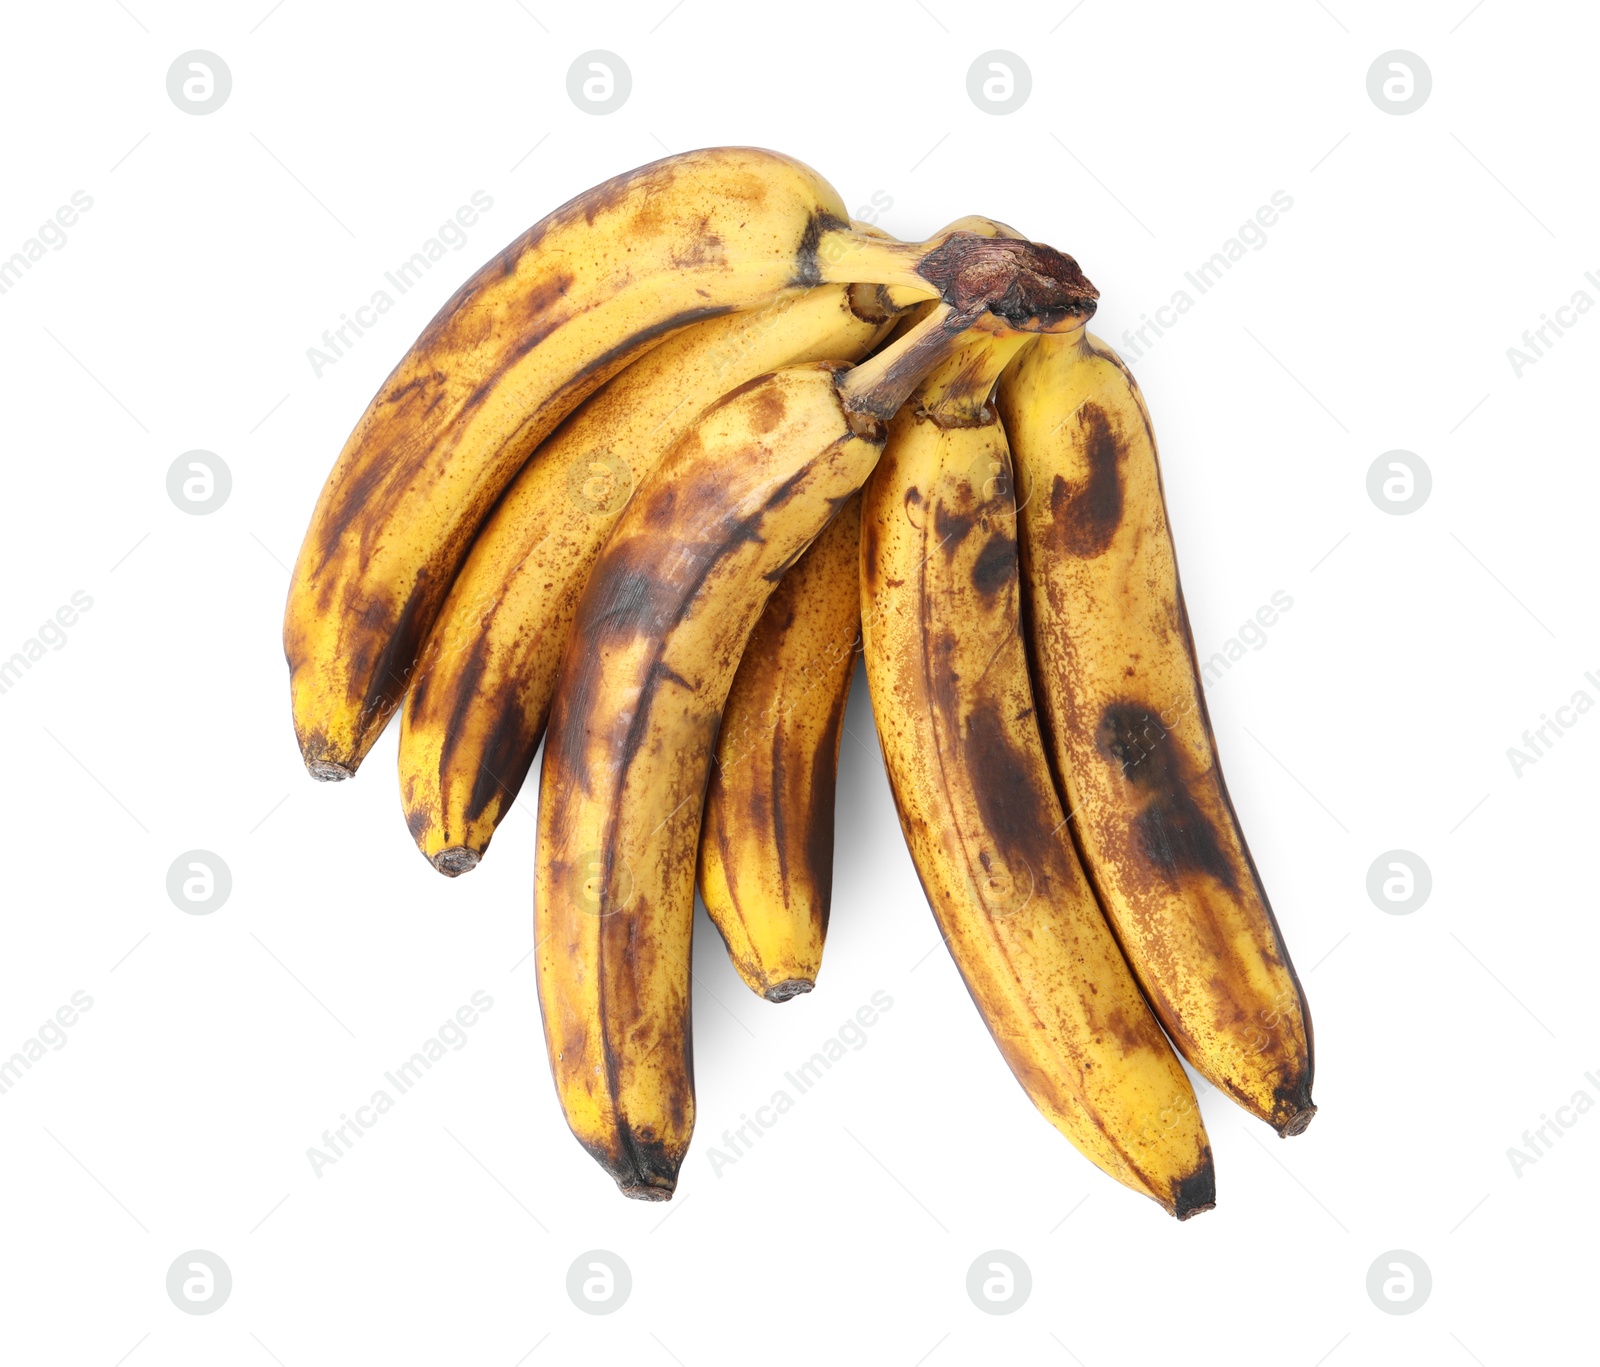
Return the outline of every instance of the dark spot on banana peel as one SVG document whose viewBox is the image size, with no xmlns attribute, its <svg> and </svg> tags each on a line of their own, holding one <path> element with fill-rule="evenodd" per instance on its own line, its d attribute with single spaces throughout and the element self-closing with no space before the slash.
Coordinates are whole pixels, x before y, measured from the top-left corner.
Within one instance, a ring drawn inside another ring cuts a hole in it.
<svg viewBox="0 0 1600 1367">
<path fill-rule="evenodd" d="M 1041 884 L 1062 864 L 1063 847 L 1050 816 L 1056 809 L 1053 791 L 1039 788 L 1034 780 L 1044 778 L 1043 764 L 1033 764 L 1015 745 L 994 701 L 983 698 L 967 714 L 963 748 L 972 776 L 973 790 L 985 831 L 994 839 L 995 851 L 1008 874 L 1015 879 L 1022 869 Z M 953 704 L 953 687 L 951 701 L 938 700 L 942 709 Z M 1046 888 L 1036 886 L 1037 893 L 1048 896 Z"/>
<path fill-rule="evenodd" d="M 810 768 L 809 809 L 806 815 L 805 855 L 813 893 L 812 916 L 820 931 L 826 932 L 830 917 L 835 824 L 838 748 L 849 690 L 849 677 L 837 691 L 826 726 L 821 730 Z"/>
<path fill-rule="evenodd" d="M 1070 484 L 1059 474 L 1053 478 L 1051 490 L 1052 527 L 1055 544 L 1066 554 L 1089 559 L 1104 553 L 1122 522 L 1124 507 L 1122 465 L 1127 447 L 1103 408 L 1086 402 L 1077 415 L 1081 443 L 1088 469 L 1082 484 Z"/>
<path fill-rule="evenodd" d="M 533 718 L 526 717 L 518 706 L 503 706 L 483 741 L 481 758 L 463 813 L 468 822 L 481 822 L 492 803 L 498 802 L 498 816 L 503 816 L 510 808 L 525 782 L 542 739 L 548 712 Z"/>
<path fill-rule="evenodd" d="M 570 406 L 574 406 L 606 380 L 612 377 L 646 345 L 661 340 L 693 324 L 726 315 L 735 311 L 731 306 L 722 305 L 683 310 L 651 326 L 638 330 L 581 368 L 567 381 L 558 395 L 563 399 L 569 399 L 575 392 L 581 400 L 573 400 Z"/>
<path fill-rule="evenodd" d="M 1171 1191 L 1173 1214 L 1181 1221 L 1214 1208 L 1216 1203 L 1214 1163 L 1209 1145 L 1204 1147 L 1200 1163 L 1193 1172 L 1182 1178 L 1173 1179 Z"/>
<path fill-rule="evenodd" d="M 1018 582 L 1018 551 L 1015 539 L 994 527 L 983 548 L 973 562 L 970 579 L 974 587 L 985 600 L 992 600 L 998 593 Z"/>
<path fill-rule="evenodd" d="M 1131 843 L 1147 868 L 1157 871 L 1170 886 L 1180 886 L 1186 874 L 1207 874 L 1232 893 L 1238 890 L 1236 871 L 1220 836 L 1189 790 L 1196 779 L 1176 740 L 1151 710 L 1138 702 L 1122 700 L 1109 703 L 1103 711 L 1094 738 L 1099 755 L 1117 767 L 1134 792 L 1144 796 L 1144 804 L 1130 824 Z"/>
<path fill-rule="evenodd" d="M 373 603 L 362 621 L 363 631 L 351 634 L 357 643 L 350 678 L 369 680 L 361 707 L 366 743 L 376 736 L 403 698 L 422 637 L 430 627 L 440 594 L 433 593 L 427 576 L 420 577 L 394 620 L 394 626 L 386 637 L 376 633 L 377 622 L 388 616 L 383 604 Z M 365 745 L 360 755 L 347 757 L 357 762 L 365 753 Z M 381 648 L 371 652 L 371 645 L 382 640 Z"/>
<path fill-rule="evenodd" d="M 825 233 L 836 230 L 848 230 L 850 226 L 848 220 L 839 218 L 829 213 L 820 211 L 812 213 L 799 243 L 796 258 L 796 273 L 792 283 L 799 287 L 810 288 L 823 283 L 823 275 L 818 255 L 821 239 Z"/>
<path fill-rule="evenodd" d="M 750 419 L 752 427 L 757 431 L 764 434 L 773 431 L 786 415 L 787 407 L 783 394 L 776 386 L 768 386 L 754 402 Z"/>
<path fill-rule="evenodd" d="M 953 558 L 960 548 L 961 543 L 972 530 L 978 520 L 977 514 L 955 510 L 946 501 L 939 501 L 935 507 L 934 531 L 939 544 L 947 559 Z"/>
<path fill-rule="evenodd" d="M 694 684 L 660 660 L 653 665 L 651 673 L 653 682 L 657 680 L 668 682 L 676 685 L 687 692 L 694 692 Z"/>
<path fill-rule="evenodd" d="M 876 517 L 863 517 L 861 532 L 861 554 L 860 561 L 864 593 L 869 599 L 876 594 L 879 568 L 879 530 Z"/>
<path fill-rule="evenodd" d="M 963 231 L 952 234 L 918 265 L 918 273 L 940 292 L 941 298 L 961 315 L 970 315 L 985 309 L 1018 326 L 1055 326 L 1069 318 L 1089 319 L 1095 311 L 1098 292 L 1082 273 L 1074 259 L 1046 245 L 1017 239 L 991 238 Z"/>
</svg>

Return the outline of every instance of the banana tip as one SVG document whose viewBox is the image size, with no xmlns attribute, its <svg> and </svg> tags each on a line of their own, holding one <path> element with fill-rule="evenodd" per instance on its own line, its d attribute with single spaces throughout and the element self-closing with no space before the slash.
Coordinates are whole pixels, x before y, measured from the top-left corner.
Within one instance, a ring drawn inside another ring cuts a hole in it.
<svg viewBox="0 0 1600 1367">
<path fill-rule="evenodd" d="M 431 862 L 436 870 L 444 876 L 454 878 L 475 868 L 481 860 L 480 852 L 461 846 L 453 846 L 440 850 L 431 857 Z"/>
<path fill-rule="evenodd" d="M 618 1182 L 619 1188 L 624 1195 L 633 1199 L 654 1202 L 668 1201 L 673 1197 L 675 1187 L 656 1185 L 647 1182 Z"/>
<path fill-rule="evenodd" d="M 1180 1222 L 1215 1208 L 1216 1202 L 1215 1170 L 1211 1152 L 1207 1146 L 1199 1165 L 1188 1176 L 1172 1180 L 1172 1213 Z"/>
<path fill-rule="evenodd" d="M 789 978 L 776 983 L 768 987 L 763 994 L 766 1000 L 777 1003 L 786 1002 L 799 995 L 811 992 L 815 985 L 813 980 L 804 978 Z"/>
<path fill-rule="evenodd" d="M 1318 1109 L 1314 1104 L 1307 1103 L 1284 1121 L 1278 1131 L 1281 1137 L 1287 1138 L 1302 1134 L 1309 1126 Z"/>
<path fill-rule="evenodd" d="M 306 761 L 306 767 L 310 775 L 315 779 L 322 782 L 335 782 L 345 780 L 353 776 L 354 768 L 349 766 L 325 759 L 311 759 Z"/>
</svg>

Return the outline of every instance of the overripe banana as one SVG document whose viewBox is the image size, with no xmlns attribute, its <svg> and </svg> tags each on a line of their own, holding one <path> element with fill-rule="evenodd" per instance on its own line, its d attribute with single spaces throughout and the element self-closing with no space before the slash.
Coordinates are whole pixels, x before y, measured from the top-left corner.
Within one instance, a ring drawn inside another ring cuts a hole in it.
<svg viewBox="0 0 1600 1367">
<path fill-rule="evenodd" d="M 1172 553 L 1148 413 L 1130 374 L 1085 328 L 1097 294 L 1072 261 L 992 220 L 970 217 L 915 245 L 847 220 L 833 188 L 800 162 L 754 148 L 718 148 L 672 156 L 599 185 L 544 218 L 475 273 L 434 317 L 367 407 L 326 481 L 293 572 L 283 630 L 297 740 L 313 777 L 348 778 L 407 694 L 399 755 L 404 809 L 419 847 L 447 875 L 475 866 L 518 792 L 549 717 L 537 820 L 534 965 L 553 1080 L 570 1128 L 629 1196 L 669 1198 L 694 1127 L 690 957 L 696 877 L 744 981 L 775 1001 L 809 989 L 819 967 L 832 883 L 833 789 L 854 648 L 862 647 L 899 820 L 944 940 L 1003 1056 L 1038 1109 L 1095 1164 L 1182 1219 L 1213 1205 L 1210 1143 L 1172 1042 L 1214 1083 L 1288 1135 L 1313 1116 L 1311 1019 L 1222 782 Z"/>
<path fill-rule="evenodd" d="M 813 988 L 821 960 L 831 904 L 835 787 L 843 718 L 859 646 L 859 502 L 850 503 L 776 588 L 749 640 L 728 696 L 708 787 L 697 881 L 710 918 L 721 934 L 737 971 L 748 986 L 769 1000 L 782 1001 Z M 1017 232 L 986 218 L 968 215 L 944 227 L 934 240 L 958 232 L 1017 239 Z M 935 304 L 914 306 L 890 333 L 897 339 L 923 320 Z"/>
<path fill-rule="evenodd" d="M 828 921 L 832 884 L 835 785 L 844 714 L 859 644 L 859 498 L 852 498 L 777 585 L 746 644 L 727 699 L 707 791 L 698 870 L 700 894 L 740 976 L 752 990 L 772 1001 L 784 1001 L 815 986 Z"/>
<path fill-rule="evenodd" d="M 560 659 L 577 601 L 603 543 L 635 488 L 705 407 L 734 386 L 783 366 L 818 360 L 856 361 L 875 343 L 892 317 L 870 288 L 829 285 L 785 297 L 766 308 L 697 323 L 638 358 L 564 421 L 520 471 L 482 527 L 435 622 L 403 710 L 399 755 L 401 796 L 409 827 L 418 846 L 439 871 L 453 876 L 475 866 L 520 790 L 544 732 Z"/>
<path fill-rule="evenodd" d="M 868 475 L 883 443 L 882 420 L 843 406 L 836 366 L 823 363 L 777 371 L 734 390 L 706 412 L 657 467 L 621 516 L 585 588 L 561 668 L 541 775 L 535 893 L 538 982 L 547 1046 L 557 1091 L 573 1133 L 630 1197 L 669 1198 L 693 1128 L 694 1105 L 689 1025 L 689 971 L 695 863 L 705 786 L 721 710 L 745 641 L 775 582 Z"/>
<path fill-rule="evenodd" d="M 1301 1133 L 1314 1115 L 1312 1033 L 1306 1002 L 1225 787 L 1202 691 L 1164 504 L 1153 429 L 1141 394 L 1129 370 L 1106 344 L 1082 332 L 1043 340 L 1000 381 L 999 404 L 1028 497 L 1020 518 L 1030 638 L 1052 759 L 1088 869 L 1125 954 L 1167 1032 L 1197 1071 L 1284 1135 Z"/>
<path fill-rule="evenodd" d="M 642 351 L 691 322 L 769 303 L 788 292 L 825 283 L 875 282 L 930 299 L 955 286 L 952 252 L 899 243 L 853 231 L 837 193 L 800 161 L 759 149 L 723 147 L 675 155 L 604 182 L 554 211 L 485 264 L 439 311 L 383 385 L 352 432 L 321 494 L 293 572 L 283 628 L 295 728 L 305 762 L 316 778 L 342 779 L 354 771 L 406 691 L 420 649 L 470 540 L 488 509 L 534 448 L 575 405 Z"/>
<path fill-rule="evenodd" d="M 881 450 L 885 423 L 924 374 L 988 307 L 1028 320 L 1069 316 L 1092 290 L 1069 257 L 1038 248 L 1026 267 L 996 271 L 1000 257 L 975 237 L 963 249 L 952 294 L 966 304 L 961 313 L 944 304 L 916 331 L 851 371 L 825 364 L 782 370 L 739 387 L 710 409 L 664 458 L 620 517 L 583 594 L 559 675 L 541 778 L 536 866 L 536 960 L 547 1047 L 560 1100 L 574 1134 L 630 1196 L 669 1197 L 692 1130 L 694 1105 L 689 1030 L 689 960 L 695 868 L 705 787 L 723 704 L 745 642 L 775 583 L 865 479 Z"/>
<path fill-rule="evenodd" d="M 892 423 L 886 451 L 864 493 L 861 565 L 863 640 L 875 717 L 901 825 L 939 929 L 985 1022 L 1014 1074 L 1045 1117 L 1105 1172 L 1182 1219 L 1213 1206 L 1215 1185 L 1210 1148 L 1190 1084 L 1131 975 L 1074 854 L 1038 728 L 1021 625 L 1015 515 L 1006 438 L 989 402 L 999 371 L 1032 338 L 997 325 L 935 371 Z"/>
</svg>

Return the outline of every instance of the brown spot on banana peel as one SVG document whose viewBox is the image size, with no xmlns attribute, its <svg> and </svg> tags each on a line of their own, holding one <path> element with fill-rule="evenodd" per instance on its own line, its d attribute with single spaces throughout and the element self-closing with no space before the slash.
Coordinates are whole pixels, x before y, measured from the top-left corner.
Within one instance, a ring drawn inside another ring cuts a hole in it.
<svg viewBox="0 0 1600 1367">
<path fill-rule="evenodd" d="M 1065 554 L 1091 559 L 1105 552 L 1122 523 L 1124 508 L 1122 468 L 1130 435 L 1116 432 L 1108 414 L 1096 404 L 1085 403 L 1075 418 L 1084 435 L 1082 440 L 1088 471 L 1085 481 L 1073 487 L 1059 474 L 1052 479 L 1051 510 L 1057 543 Z"/>
<path fill-rule="evenodd" d="M 850 221 L 825 212 L 812 213 L 801 239 L 797 253 L 797 268 L 793 283 L 797 287 L 808 288 L 823 284 L 823 274 L 818 256 L 821 240 L 826 233 L 837 230 L 850 230 Z"/>
<path fill-rule="evenodd" d="M 1104 707 L 1095 736 L 1097 751 L 1119 770 L 1130 787 L 1144 797 L 1144 804 L 1131 823 L 1130 833 L 1142 857 L 1137 866 L 1154 868 L 1175 888 L 1188 874 L 1206 874 L 1230 892 L 1238 892 L 1236 875 L 1220 836 L 1190 792 L 1195 778 L 1179 745 L 1149 707 L 1123 698 Z"/>
<path fill-rule="evenodd" d="M 786 403 L 783 395 L 774 388 L 769 387 L 759 395 L 752 414 L 752 426 L 759 432 L 764 433 L 773 432 L 786 414 Z"/>
<path fill-rule="evenodd" d="M 971 567 L 970 576 L 974 589 L 987 601 L 1016 582 L 1017 545 L 1015 539 L 996 528 Z"/>
<path fill-rule="evenodd" d="M 829 923 L 835 836 L 835 802 L 839 748 L 849 690 L 848 685 L 835 696 L 827 725 L 819 737 L 811 768 L 810 803 L 805 850 L 811 883 L 817 894 L 814 911 L 819 931 L 825 935 Z"/>
</svg>

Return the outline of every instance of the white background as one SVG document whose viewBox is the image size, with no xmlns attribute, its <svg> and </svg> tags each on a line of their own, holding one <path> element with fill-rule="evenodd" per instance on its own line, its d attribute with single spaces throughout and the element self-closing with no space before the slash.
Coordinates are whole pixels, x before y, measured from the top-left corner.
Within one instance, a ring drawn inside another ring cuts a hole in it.
<svg viewBox="0 0 1600 1367">
<path fill-rule="evenodd" d="M 17 249 L 79 189 L 94 205 L 0 302 L 8 462 L 0 657 L 81 589 L 94 605 L 0 700 L 10 844 L 0 955 L 0 1057 L 82 990 L 94 1005 L 0 1100 L 2 1357 L 19 1365 L 643 1362 L 1047 1363 L 1513 1364 L 1592 1354 L 1595 1113 L 1517 1175 L 1506 1151 L 1581 1088 L 1600 1100 L 1593 839 L 1600 713 L 1591 713 L 1518 778 L 1505 751 L 1600 669 L 1593 603 L 1595 313 L 1517 378 L 1505 350 L 1600 270 L 1592 82 L 1600 25 L 1586 6 L 1438 3 L 885 4 L 764 8 L 723 3 L 331 5 L 93 3 L 7 7 L 0 255 Z M 1218 1210 L 1181 1226 L 1098 1173 L 1037 1115 L 1000 1061 L 938 940 L 896 827 L 859 678 L 843 749 L 834 923 L 819 989 L 779 1008 L 746 992 L 702 919 L 694 1020 L 701 1128 L 671 1206 L 628 1203 L 568 1135 L 547 1076 L 530 965 L 533 810 L 525 800 L 475 874 L 447 883 L 414 852 L 392 784 L 393 730 L 353 784 L 309 782 L 290 731 L 279 629 L 287 572 L 324 473 L 379 381 L 459 280 L 529 223 L 590 183 L 671 151 L 739 141 L 798 154 L 903 237 L 982 211 L 1075 254 L 1104 295 L 1096 331 L 1115 344 L 1280 189 L 1293 210 L 1134 367 L 1155 415 L 1197 645 L 1208 656 L 1279 589 L 1294 607 L 1209 693 L 1230 786 L 1314 1007 L 1319 1118 L 1286 1143 L 1212 1093 L 1202 1101 L 1218 1165 Z M 478 989 L 495 1003 L 453 1052 L 339 1163 L 315 1176 L 305 1152 Z M 305 354 L 477 189 L 495 201 L 469 239 L 318 379 Z M 880 989 L 895 1003 L 852 1054 L 734 1166 L 714 1174 L 706 1150 Z M 173 58 L 196 47 L 222 55 L 234 76 L 229 102 L 203 118 L 176 109 L 164 85 Z M 968 1265 L 996 1247 L 1028 1262 L 1033 1297 L 1008 1318 L 980 1314 L 964 1292 Z M 163 1287 L 169 1263 L 197 1247 L 228 1262 L 233 1295 L 211 1316 L 179 1314 Z M 610 1317 L 582 1315 L 564 1290 L 568 1265 L 594 1247 L 628 1262 L 633 1295 Z M 1379 1313 L 1364 1288 L 1374 1258 L 1407 1249 L 1432 1268 L 1432 1298 L 1407 1318 Z M 164 888 L 171 861 L 199 847 L 227 862 L 233 893 L 211 916 L 180 914 Z M 234 487 L 218 513 L 187 516 L 166 495 L 168 465 L 195 447 L 223 457 Z M 1401 847 L 1432 869 L 1432 897 L 1408 917 L 1381 913 L 1364 887 L 1374 858 Z M 1433 495 L 1411 516 L 1388 516 L 1366 494 L 1367 467 L 1395 447 L 1427 461 Z M 590 48 L 619 53 L 634 78 L 628 103 L 600 118 L 568 99 L 566 69 Z M 1419 53 L 1434 75 L 1428 103 L 1400 118 L 1368 99 L 1367 68 L 1391 48 Z M 1020 55 L 1034 83 L 1020 111 L 994 117 L 968 99 L 966 71 L 988 49 Z"/>
</svg>

